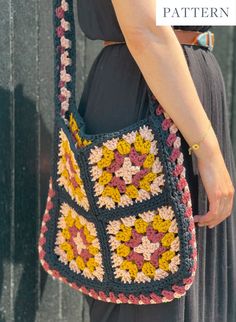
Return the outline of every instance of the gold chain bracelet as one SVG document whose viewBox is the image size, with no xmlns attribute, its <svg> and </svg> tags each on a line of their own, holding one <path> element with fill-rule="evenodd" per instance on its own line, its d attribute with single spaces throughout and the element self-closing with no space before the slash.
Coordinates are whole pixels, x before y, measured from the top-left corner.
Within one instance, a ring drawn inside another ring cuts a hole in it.
<svg viewBox="0 0 236 322">
<path fill-rule="evenodd" d="M 199 142 L 194 144 L 190 146 L 188 150 L 190 156 L 192 152 L 192 150 L 198 150 L 200 146 L 200 143 L 203 141 L 207 134 L 209 129 L 210 129 L 211 125 L 210 119 L 209 121 L 209 126 L 206 132 L 202 138 Z"/>
</svg>

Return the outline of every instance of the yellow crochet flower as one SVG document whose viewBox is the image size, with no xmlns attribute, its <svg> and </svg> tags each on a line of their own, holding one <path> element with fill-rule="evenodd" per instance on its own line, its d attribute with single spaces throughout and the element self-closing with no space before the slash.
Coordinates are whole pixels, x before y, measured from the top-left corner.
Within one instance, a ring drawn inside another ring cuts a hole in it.
<svg viewBox="0 0 236 322">
<path fill-rule="evenodd" d="M 76 261 L 76 263 L 78 267 L 80 270 L 84 270 L 85 268 L 86 267 L 82 257 L 81 256 L 77 256 Z"/>
<path fill-rule="evenodd" d="M 78 131 L 78 127 L 76 122 L 74 118 L 72 113 L 70 113 L 69 122 L 70 127 L 72 131 L 72 132 L 77 131 Z"/>
<path fill-rule="evenodd" d="M 72 249 L 70 244 L 66 242 L 62 243 L 59 247 L 63 250 L 66 251 L 70 251 Z"/>
<path fill-rule="evenodd" d="M 120 139 L 117 144 L 117 148 L 118 152 L 122 155 L 125 155 L 129 153 L 131 148 L 130 144 L 126 141 L 122 139 Z"/>
<path fill-rule="evenodd" d="M 159 261 L 159 268 L 165 271 L 168 271 L 169 270 L 169 266 L 168 261 L 164 260 L 166 259 L 160 258 L 159 259 L 158 263 Z"/>
<path fill-rule="evenodd" d="M 121 265 L 120 268 L 124 270 L 128 270 L 130 268 L 130 264 L 131 264 L 133 263 L 127 260 L 124 260 Z"/>
<path fill-rule="evenodd" d="M 124 270 L 128 270 L 130 274 L 131 278 L 134 278 L 135 279 L 137 275 L 138 271 L 137 265 L 136 264 L 131 262 L 132 261 L 125 260 L 124 261 L 121 265 L 120 268 Z"/>
<path fill-rule="evenodd" d="M 142 145 L 140 151 L 142 154 L 148 154 L 150 150 L 151 146 L 151 145 L 150 141 L 145 141 Z"/>
<path fill-rule="evenodd" d="M 72 227 L 74 225 L 74 221 L 75 221 L 71 214 L 71 213 L 70 211 L 66 217 L 65 215 L 65 221 L 67 225 L 67 226 Z"/>
<path fill-rule="evenodd" d="M 135 228 L 138 233 L 145 233 L 148 226 L 148 223 L 146 222 L 141 218 L 140 219 L 136 219 L 134 224 Z"/>
<path fill-rule="evenodd" d="M 159 224 L 163 222 L 163 221 L 160 216 L 161 215 L 155 215 L 153 219 L 152 226 L 155 230 L 158 230 Z"/>
<path fill-rule="evenodd" d="M 84 139 L 83 142 L 83 146 L 86 146 L 92 143 L 92 141 L 90 140 Z"/>
<path fill-rule="evenodd" d="M 106 185 L 110 182 L 112 178 L 112 174 L 106 171 L 103 171 L 103 172 L 99 179 L 99 184 L 102 185 Z"/>
<path fill-rule="evenodd" d="M 69 183 L 68 181 L 68 186 L 69 186 L 72 192 L 72 194 L 77 196 L 78 200 L 82 200 L 85 196 L 85 195 L 82 190 L 80 186 L 79 186 L 75 188 L 70 181 Z"/>
<path fill-rule="evenodd" d="M 131 184 L 132 185 L 128 185 L 126 188 L 126 195 L 132 199 L 133 198 L 137 198 L 138 196 L 138 190 L 135 186 Z"/>
<path fill-rule="evenodd" d="M 167 261 L 169 261 L 175 256 L 175 252 L 170 250 L 167 251 L 162 254 L 162 258 Z"/>
<path fill-rule="evenodd" d="M 77 193 L 78 199 L 83 199 L 85 195 L 84 194 L 81 188 L 82 187 L 77 187 L 75 190 L 76 195 Z"/>
<path fill-rule="evenodd" d="M 69 127 L 71 131 L 75 137 L 77 144 L 78 147 L 86 146 L 92 143 L 92 141 L 90 140 L 84 139 L 83 141 L 79 134 L 80 129 L 79 129 L 77 124 L 74 118 L 72 113 L 71 112 L 69 119 Z"/>
<path fill-rule="evenodd" d="M 125 257 L 129 255 L 130 251 L 130 247 L 129 247 L 124 244 L 122 244 L 118 246 L 116 250 L 117 251 L 117 255 L 120 256 Z"/>
<path fill-rule="evenodd" d="M 173 241 L 175 238 L 175 234 L 173 232 L 169 232 L 165 234 L 165 235 L 161 240 L 163 246 L 166 247 L 170 246 Z"/>
<path fill-rule="evenodd" d="M 138 271 L 138 268 L 136 264 L 135 263 L 131 263 L 129 270 L 129 271 L 131 278 L 135 279 L 137 275 Z"/>
<path fill-rule="evenodd" d="M 156 214 L 153 218 L 153 222 L 162 222 L 163 221 L 159 214 Z"/>
<path fill-rule="evenodd" d="M 95 236 L 93 236 L 90 234 L 86 234 L 86 239 L 90 244 L 95 238 Z"/>
<path fill-rule="evenodd" d="M 143 164 L 143 167 L 146 168 L 151 168 L 154 162 L 155 158 L 156 157 L 152 154 L 148 154 Z"/>
<path fill-rule="evenodd" d="M 103 197 L 108 197 L 106 196 L 110 197 L 114 188 L 110 186 L 106 186 L 103 191 L 102 194 Z"/>
<path fill-rule="evenodd" d="M 120 231 L 116 234 L 116 238 L 117 240 L 126 242 L 130 240 L 131 236 L 132 228 L 130 227 L 128 227 L 123 224 L 121 224 L 120 227 L 121 231 Z"/>
<path fill-rule="evenodd" d="M 105 197 L 107 196 L 112 198 L 114 202 L 120 202 L 120 200 L 121 196 L 119 191 L 117 187 L 114 187 L 106 186 L 102 193 L 102 196 Z"/>
<path fill-rule="evenodd" d="M 114 188 L 113 189 L 111 194 L 111 198 L 114 200 L 112 201 L 119 203 L 120 201 L 121 196 L 118 188 L 116 187 Z"/>
<path fill-rule="evenodd" d="M 150 182 L 149 184 L 148 180 L 145 179 L 145 177 L 141 180 L 140 180 L 139 184 L 140 188 L 146 191 L 150 191 Z"/>
<path fill-rule="evenodd" d="M 91 273 L 95 270 L 96 266 L 98 265 L 94 258 L 89 258 L 89 259 L 86 264 Z"/>
<path fill-rule="evenodd" d="M 83 226 L 80 222 L 79 218 L 75 218 L 75 225 L 78 230 L 80 230 Z"/>
<path fill-rule="evenodd" d="M 142 136 L 138 133 L 137 132 L 134 144 L 135 149 L 137 152 L 141 152 L 141 151 L 143 144 L 143 140 Z"/>
<path fill-rule="evenodd" d="M 155 268 L 150 262 L 146 262 L 143 264 L 142 271 L 145 275 L 150 277 L 154 277 L 155 273 Z"/>
<path fill-rule="evenodd" d="M 79 129 L 75 120 L 71 112 L 69 120 L 69 126 L 71 131 L 74 135 L 76 139 L 77 143 L 79 147 L 82 145 L 82 140 L 80 136 L 78 135 Z"/>
<path fill-rule="evenodd" d="M 68 228 L 64 228 L 62 231 L 62 235 L 65 237 L 63 238 L 70 239 L 71 236 L 69 231 Z"/>
<path fill-rule="evenodd" d="M 150 183 L 153 181 L 155 180 L 153 179 L 155 179 L 157 175 L 155 173 L 151 172 L 149 173 L 146 175 L 145 175 L 143 179 L 144 179 Z"/>
<path fill-rule="evenodd" d="M 69 178 L 69 174 L 67 170 L 68 169 L 63 169 L 62 173 L 61 171 L 61 176 L 67 179 Z M 64 159 L 63 162 L 65 163 Z M 63 160 L 63 157 L 62 158 Z"/>
<path fill-rule="evenodd" d="M 87 227 L 85 225 L 83 231 L 84 232 L 86 239 L 90 244 L 95 238 L 95 236 L 91 235 Z"/>
<path fill-rule="evenodd" d="M 97 166 L 102 169 L 109 166 L 111 164 L 112 160 L 111 158 L 107 158 L 103 157 L 102 159 L 98 161 Z"/>
<path fill-rule="evenodd" d="M 153 229 L 156 229 L 160 232 L 164 233 L 167 232 L 171 224 L 171 221 L 170 220 L 166 220 L 166 221 L 161 222 L 156 225 L 156 228 Z"/>
<path fill-rule="evenodd" d="M 72 249 L 71 249 L 67 251 L 67 260 L 70 261 L 74 259 L 74 253 Z"/>
<path fill-rule="evenodd" d="M 100 250 L 96 247 L 92 245 L 89 245 L 88 248 L 89 253 L 93 255 L 96 255 L 99 251 Z"/>
<path fill-rule="evenodd" d="M 103 146 L 102 149 L 103 151 L 103 155 L 105 159 L 113 160 L 114 158 L 114 152 L 106 147 L 107 146 Z"/>
<path fill-rule="evenodd" d="M 77 144 L 78 147 L 82 147 L 83 145 L 82 139 L 81 138 L 78 133 L 79 132 L 75 133 L 74 134 Z"/>
</svg>

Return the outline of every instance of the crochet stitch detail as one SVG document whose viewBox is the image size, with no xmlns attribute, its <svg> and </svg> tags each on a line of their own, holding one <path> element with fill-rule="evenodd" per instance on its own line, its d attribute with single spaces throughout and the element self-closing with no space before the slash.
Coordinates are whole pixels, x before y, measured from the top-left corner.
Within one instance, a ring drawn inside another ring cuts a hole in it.
<svg viewBox="0 0 236 322">
<path fill-rule="evenodd" d="M 67 204 L 63 203 L 60 210 L 61 215 L 58 221 L 57 228 L 58 226 L 54 251 L 59 256 L 59 260 L 66 265 L 68 265 L 71 270 L 89 279 L 96 278 L 102 282 L 104 273 L 102 262 L 102 258 L 100 250 L 100 244 L 97 236 L 97 232 L 94 224 L 86 219 L 82 216 L 76 213 L 76 211 Z"/>
<path fill-rule="evenodd" d="M 139 282 L 149 282 L 152 280 L 160 280 L 177 271 L 180 263 L 178 229 L 174 213 L 171 207 L 164 206 L 154 211 L 150 211 L 138 214 L 137 216 L 131 216 L 115 220 L 109 221 L 107 229 L 110 247 L 112 251 L 112 259 L 115 277 L 119 279 L 124 283 Z"/>
<path fill-rule="evenodd" d="M 104 207 L 108 209 L 114 208 L 117 206 L 125 207 L 134 204 L 134 202 L 141 202 L 161 193 L 165 182 L 163 167 L 158 156 L 158 144 L 154 137 L 152 130 L 147 126 L 143 125 L 138 130 L 125 134 L 120 138 L 114 138 L 104 142 L 100 148 L 96 146 L 91 150 L 88 163 L 92 165 L 90 171 L 91 175 L 91 179 L 94 183 L 94 192 L 98 199 L 97 203 L 100 208 Z"/>
<path fill-rule="evenodd" d="M 57 181 L 59 185 L 64 187 L 71 197 L 74 200 L 87 211 L 89 210 L 89 204 L 85 190 L 83 182 L 80 176 L 80 169 L 75 159 L 74 154 L 70 148 L 70 144 L 62 128 L 59 133 L 60 140 L 59 147 L 59 160 L 57 165 L 58 171 L 57 170 L 58 177 Z"/>
</svg>

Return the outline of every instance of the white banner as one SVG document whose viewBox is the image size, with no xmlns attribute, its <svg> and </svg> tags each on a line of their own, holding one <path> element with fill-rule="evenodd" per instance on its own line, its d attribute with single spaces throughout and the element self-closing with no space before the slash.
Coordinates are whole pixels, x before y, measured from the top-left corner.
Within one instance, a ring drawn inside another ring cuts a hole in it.
<svg viewBox="0 0 236 322">
<path fill-rule="evenodd" d="M 184 25 L 188 26 L 206 25 L 215 26 L 219 25 L 224 26 L 236 26 L 236 0 L 176 0 L 178 1 L 170 0 L 156 0 L 156 25 Z"/>
</svg>

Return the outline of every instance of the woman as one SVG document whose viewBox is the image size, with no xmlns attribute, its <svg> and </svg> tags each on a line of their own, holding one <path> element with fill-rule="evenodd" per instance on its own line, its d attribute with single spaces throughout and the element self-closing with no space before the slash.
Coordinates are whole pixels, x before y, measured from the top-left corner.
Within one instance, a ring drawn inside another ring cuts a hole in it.
<svg viewBox="0 0 236 322">
<path fill-rule="evenodd" d="M 199 321 L 232 322 L 236 320 L 234 293 L 236 270 L 235 250 L 236 246 L 235 237 L 236 233 L 235 210 L 234 205 L 235 167 L 230 138 L 224 80 L 219 66 L 213 53 L 206 48 L 180 44 L 171 26 L 155 26 L 155 0 L 135 0 L 135 7 L 133 0 L 78 0 L 79 23 L 86 36 L 92 39 L 119 41 L 125 41 L 127 44 L 118 44 L 105 47 L 97 57 L 90 71 L 78 109 L 85 120 L 88 133 L 100 133 L 118 130 L 145 117 L 147 111 L 144 107 L 147 96 L 147 84 L 158 100 L 176 124 L 183 136 L 186 149 L 185 158 L 186 159 L 196 225 L 197 240 L 199 247 L 199 265 L 194 283 L 185 296 L 168 303 L 153 305 L 112 304 L 86 297 L 90 308 L 91 322 L 119 321 L 126 322 L 156 322 L 160 321 L 171 322 L 195 322 Z M 194 170 L 191 157 L 187 154 L 187 147 L 199 141 L 203 137 L 199 150 L 194 151 L 197 162 L 197 174 Z M 211 27 L 174 27 L 173 28 L 206 31 Z M 208 118 L 212 125 L 208 130 Z"/>
</svg>

